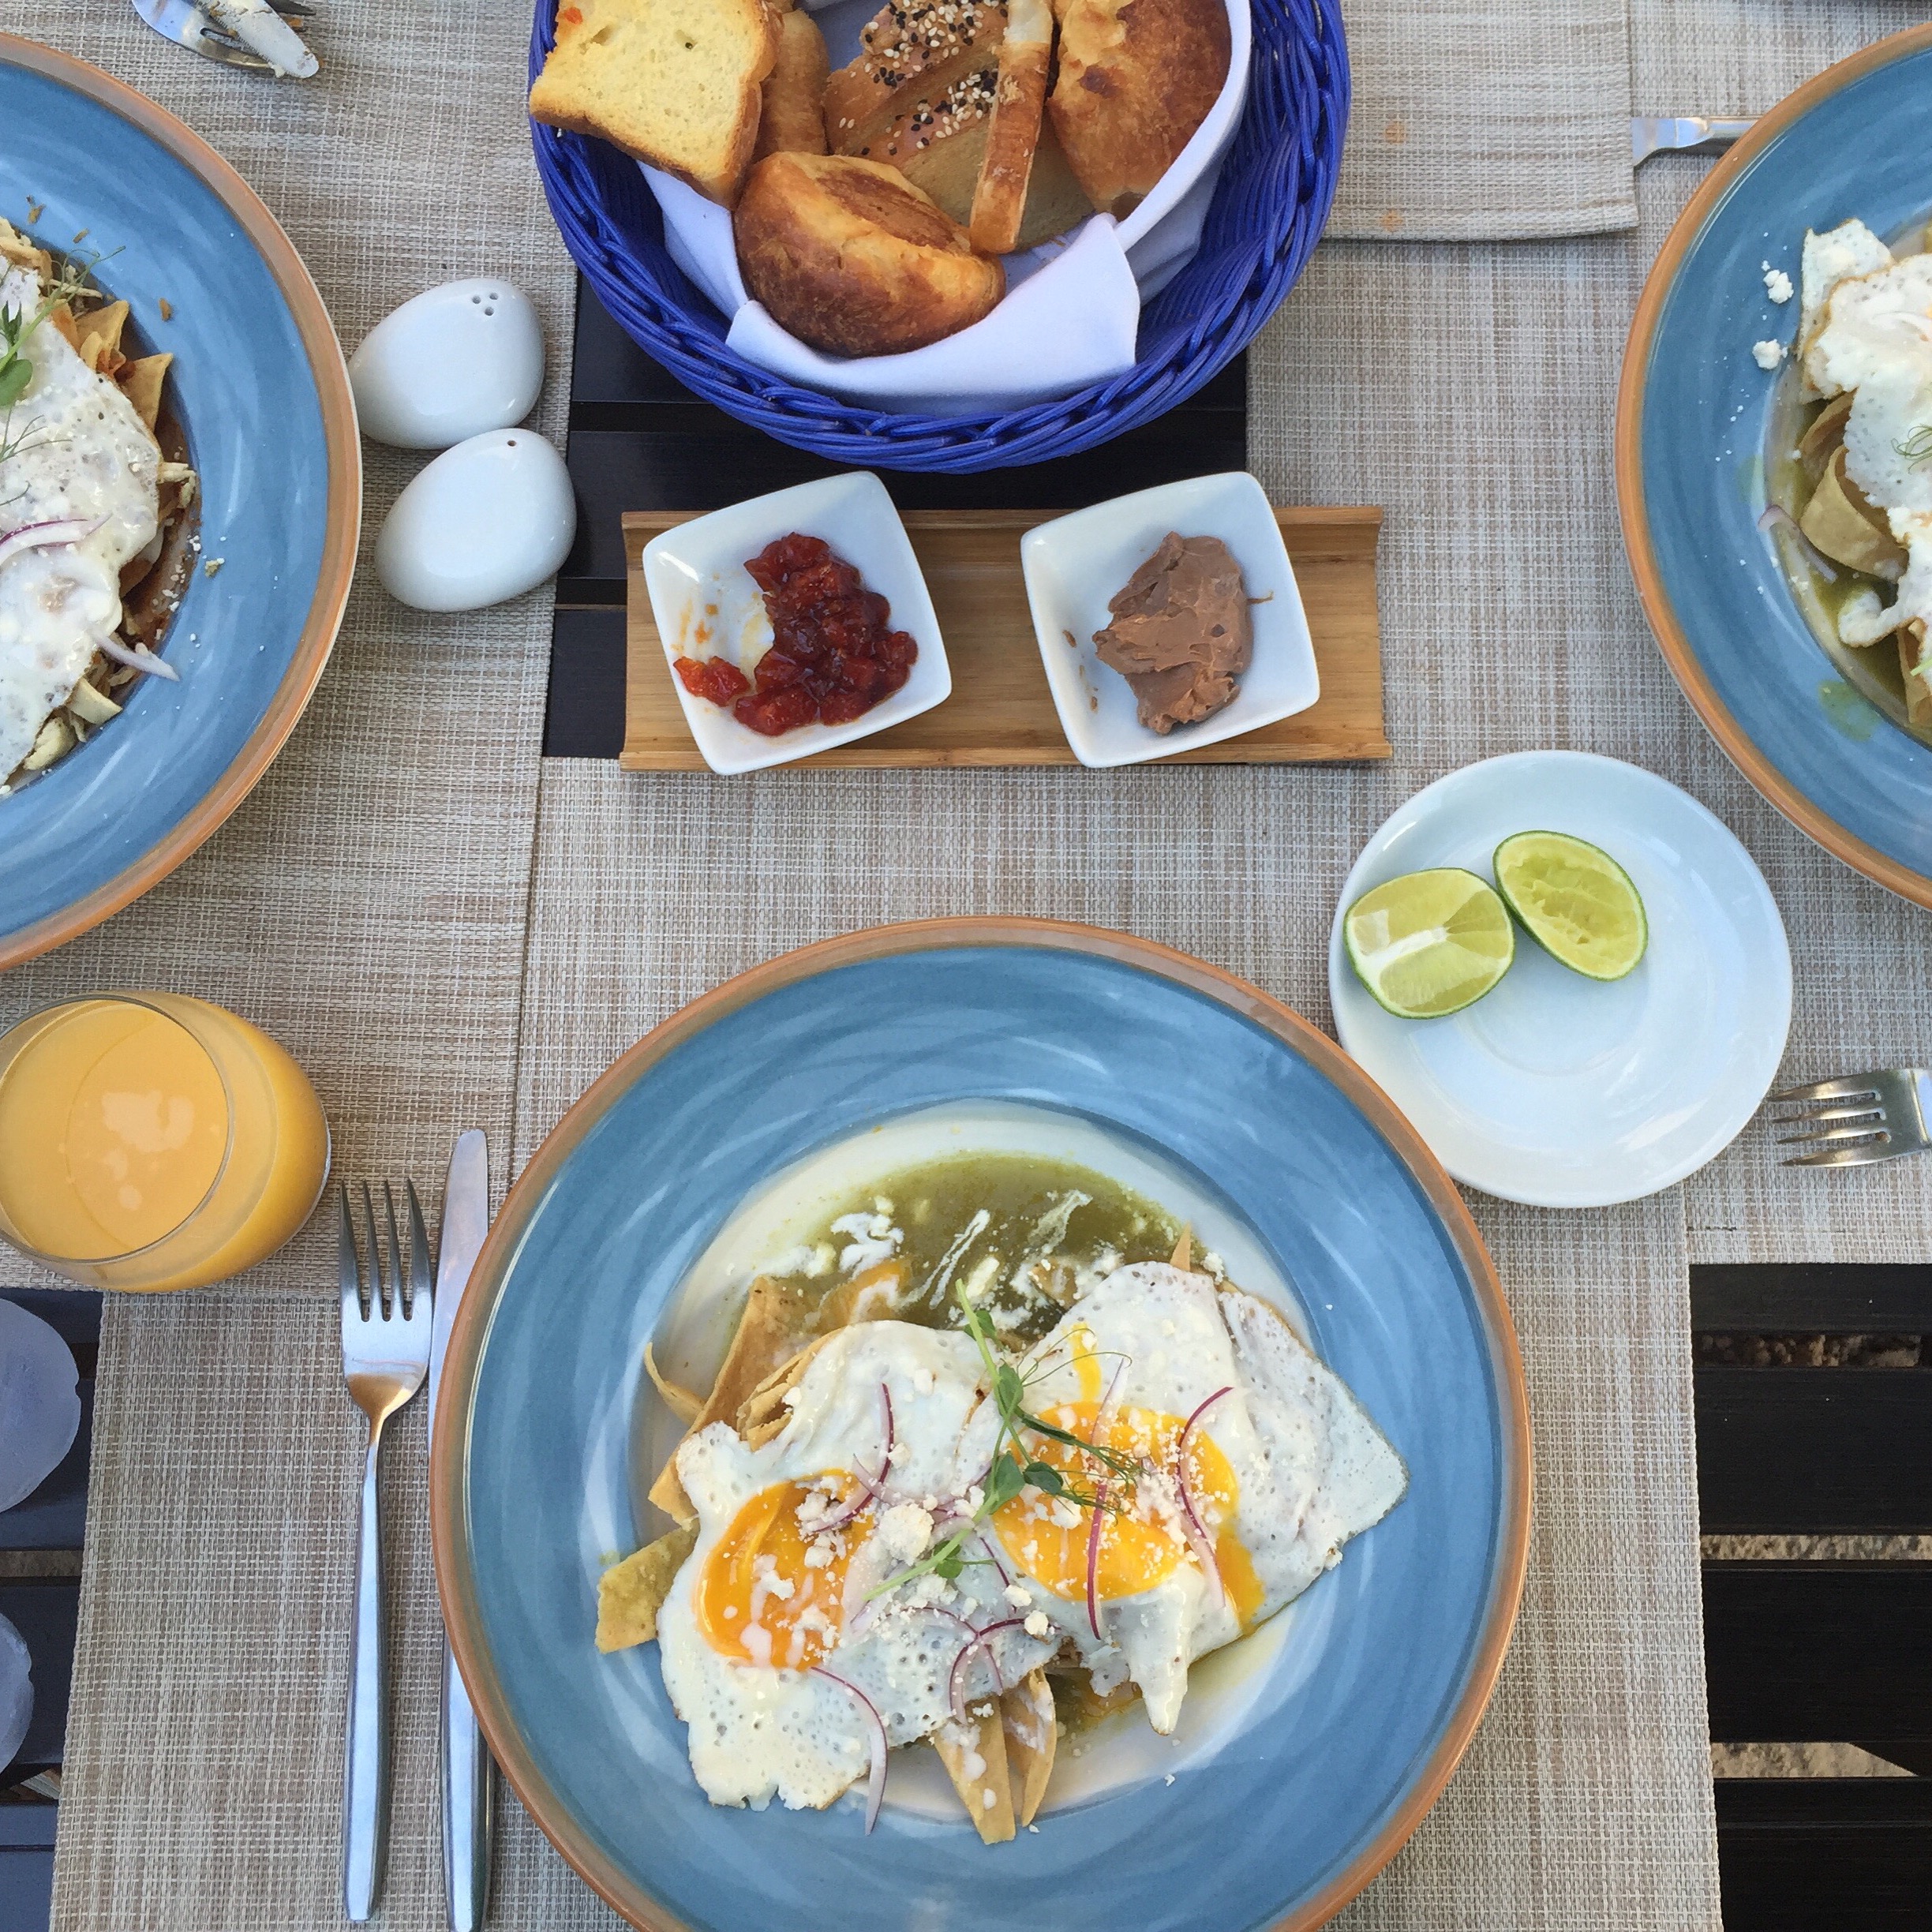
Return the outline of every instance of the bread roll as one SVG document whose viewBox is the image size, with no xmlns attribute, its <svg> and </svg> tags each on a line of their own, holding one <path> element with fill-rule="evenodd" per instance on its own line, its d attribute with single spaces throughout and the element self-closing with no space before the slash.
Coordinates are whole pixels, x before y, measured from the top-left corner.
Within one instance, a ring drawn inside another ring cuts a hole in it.
<svg viewBox="0 0 1932 1932">
<path fill-rule="evenodd" d="M 747 289 L 782 328 L 814 348 L 848 356 L 888 355 L 926 346 L 984 318 L 1002 298 L 1005 280 L 1000 264 L 973 254 L 966 231 L 894 169 L 862 158 L 780 153 L 756 163 L 733 218 L 737 254 Z"/>
<path fill-rule="evenodd" d="M 773 69 L 777 50 L 779 16 L 765 0 L 564 0 L 557 13 L 556 43 L 530 93 L 529 111 L 536 120 L 609 140 L 627 153 L 675 174 L 711 200 L 729 206 L 736 196 L 752 158 L 762 107 L 761 86 Z"/>
<path fill-rule="evenodd" d="M 892 0 L 861 31 L 861 52 L 852 62 L 829 75 L 825 93 L 823 118 L 830 152 L 858 154 L 897 117 L 931 107 L 972 72 L 994 70 L 1005 27 L 1005 0 Z"/>
<path fill-rule="evenodd" d="M 780 151 L 822 154 L 826 152 L 822 105 L 829 63 L 822 33 L 809 14 L 798 9 L 781 15 L 776 64 L 763 84 L 762 114 L 754 151 L 754 159 Z"/>
<path fill-rule="evenodd" d="M 1167 170 L 1208 114 L 1226 82 L 1231 58 L 1231 34 L 1224 0 L 1060 0 L 1059 69 L 1047 110 L 1073 172 L 1096 208 L 1121 218 L 1132 211 Z"/>
<path fill-rule="evenodd" d="M 1008 25 L 1000 47 L 996 88 L 988 119 L 983 158 L 975 185 L 968 223 L 972 245 L 979 253 L 1000 255 L 1014 249 L 1020 234 L 1046 94 L 1054 24 L 1048 0 L 1009 0 Z"/>
</svg>

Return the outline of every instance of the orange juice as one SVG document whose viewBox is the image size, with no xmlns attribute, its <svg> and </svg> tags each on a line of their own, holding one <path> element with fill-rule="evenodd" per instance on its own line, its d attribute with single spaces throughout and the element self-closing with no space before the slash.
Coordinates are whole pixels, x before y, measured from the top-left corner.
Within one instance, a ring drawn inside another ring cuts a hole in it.
<svg viewBox="0 0 1932 1932">
<path fill-rule="evenodd" d="M 329 1136 L 313 1088 L 283 1048 L 223 1008 L 178 994 L 147 994 L 80 998 L 33 1015 L 0 1039 L 0 1235 L 73 1279 L 101 1288 L 152 1290 L 204 1285 L 255 1264 L 286 1242 L 313 1210 L 327 1177 Z"/>
</svg>

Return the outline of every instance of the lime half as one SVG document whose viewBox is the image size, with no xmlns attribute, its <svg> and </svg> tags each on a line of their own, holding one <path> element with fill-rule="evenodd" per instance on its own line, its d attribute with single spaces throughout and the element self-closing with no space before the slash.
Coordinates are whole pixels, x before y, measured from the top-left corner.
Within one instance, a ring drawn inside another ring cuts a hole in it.
<svg viewBox="0 0 1932 1932">
<path fill-rule="evenodd" d="M 1597 981 L 1613 981 L 1630 974 L 1642 957 L 1648 944 L 1647 922 L 1641 897 L 1627 873 L 1608 854 L 1593 844 L 1567 835 L 1530 830 L 1507 838 L 1496 849 L 1492 863 L 1503 900 L 1535 940 L 1563 964 Z"/>
<path fill-rule="evenodd" d="M 1343 922 L 1344 943 L 1355 972 L 1378 1003 L 1391 1013 L 1404 1018 L 1436 1017 L 1458 1012 L 1488 993 L 1506 974 L 1514 958 L 1515 936 L 1508 912 L 1492 888 L 1477 875 L 1461 868 L 1440 868 L 1409 874 L 1377 886 L 1350 906 Z"/>
</svg>

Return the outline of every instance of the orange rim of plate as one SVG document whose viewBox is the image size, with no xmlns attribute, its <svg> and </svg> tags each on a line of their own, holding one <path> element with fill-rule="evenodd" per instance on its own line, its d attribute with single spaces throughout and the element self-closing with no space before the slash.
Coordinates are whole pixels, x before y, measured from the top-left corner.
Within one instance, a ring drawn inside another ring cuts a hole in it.
<svg viewBox="0 0 1932 1932">
<path fill-rule="evenodd" d="M 1932 24 L 1893 34 L 1836 64 L 1793 92 L 1763 117 L 1718 161 L 1673 226 L 1648 276 L 1634 314 L 1622 365 L 1616 422 L 1615 469 L 1623 536 L 1639 598 L 1653 634 L 1676 680 L 1726 755 L 1761 795 L 1817 843 L 1856 871 L 1908 900 L 1932 908 L 1932 881 L 1858 838 L 1797 790 L 1739 727 L 1697 659 L 1662 581 L 1652 545 L 1642 468 L 1642 419 L 1650 357 L 1661 312 L 1688 252 L 1732 183 L 1769 145 L 1820 102 L 1882 66 L 1932 47 Z"/>
<path fill-rule="evenodd" d="M 16 36 L 0 32 L 0 62 L 43 75 L 103 106 L 137 129 L 199 177 L 231 213 L 272 275 L 300 333 L 317 392 L 329 466 L 324 543 L 316 588 L 293 658 L 262 719 L 205 796 L 155 845 L 110 880 L 58 912 L 0 938 L 0 971 L 63 945 L 131 903 L 179 867 L 232 814 L 266 771 L 301 718 L 325 667 L 346 608 L 358 541 L 361 496 L 360 445 L 346 362 L 320 293 L 294 245 L 268 208 L 234 168 L 188 126 L 134 90 L 88 63 Z"/>
<path fill-rule="evenodd" d="M 1215 1000 L 1281 1039 L 1351 1100 L 1406 1168 L 1440 1219 L 1470 1281 L 1497 1375 L 1503 1478 L 1494 1583 L 1464 1690 L 1414 1787 L 1374 1839 L 1320 1893 L 1278 1922 L 1272 1932 L 1306 1932 L 1325 1923 L 1371 1882 L 1417 1829 L 1461 1760 L 1488 1705 L 1510 1642 L 1525 1584 L 1533 1473 L 1526 1380 L 1512 1318 L 1494 1264 L 1458 1188 L 1394 1103 L 1339 1046 L 1291 1009 L 1234 975 L 1178 951 L 1129 934 L 1068 923 L 998 916 L 945 919 L 870 929 L 782 954 L 690 1002 L 618 1058 L 567 1112 L 511 1187 L 477 1257 L 448 1341 L 431 1451 L 430 1507 L 436 1577 L 445 1625 L 462 1676 L 495 1758 L 520 1801 L 557 1850 L 608 1905 L 644 1932 L 687 1932 L 570 1815 L 527 1750 L 487 1652 L 462 1531 L 470 1415 L 498 1292 L 532 1213 L 590 1130 L 650 1068 L 713 1023 L 779 989 L 841 968 L 912 952 L 1008 945 L 1094 955 L 1130 966 Z"/>
</svg>

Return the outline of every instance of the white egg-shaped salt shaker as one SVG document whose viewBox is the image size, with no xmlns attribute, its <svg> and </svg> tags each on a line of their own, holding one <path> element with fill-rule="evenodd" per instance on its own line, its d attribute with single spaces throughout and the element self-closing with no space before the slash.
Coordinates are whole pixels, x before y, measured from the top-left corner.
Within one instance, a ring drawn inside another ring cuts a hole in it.
<svg viewBox="0 0 1932 1932">
<path fill-rule="evenodd" d="M 501 277 L 478 277 L 452 282 L 418 294 L 376 324 L 350 359 L 349 371 L 361 431 L 377 441 L 405 448 L 443 450 L 486 431 L 515 426 L 529 414 L 541 388 L 545 360 L 541 328 L 534 306 L 520 290 Z"/>
<path fill-rule="evenodd" d="M 564 462 L 549 442 L 528 429 L 498 429 L 470 438 L 432 460 L 399 496 L 378 537 L 374 557 L 379 578 L 391 594 L 406 605 L 432 612 L 479 608 L 523 593 L 556 573 L 570 550 L 577 526 L 575 496 Z"/>
</svg>

